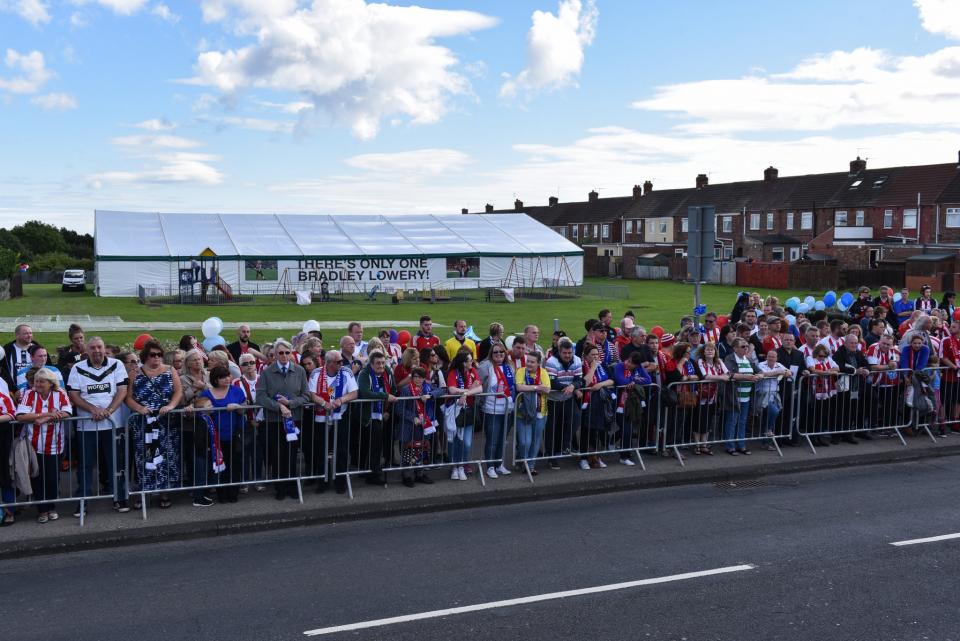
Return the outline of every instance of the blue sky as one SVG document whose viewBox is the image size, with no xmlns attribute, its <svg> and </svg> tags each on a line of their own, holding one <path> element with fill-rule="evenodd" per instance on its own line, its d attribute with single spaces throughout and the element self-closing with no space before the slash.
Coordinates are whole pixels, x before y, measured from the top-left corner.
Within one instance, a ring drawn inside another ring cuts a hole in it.
<svg viewBox="0 0 960 641">
<path fill-rule="evenodd" d="M 960 3 L 953 0 L 809 0 L 799 3 L 624 0 L 446 1 L 381 4 L 352 0 L 200 0 L 0 0 L 0 226 L 35 218 L 90 231 L 94 210 L 344 213 L 477 211 L 486 203 L 509 208 L 516 196 L 528 203 L 583 199 L 591 188 L 606 196 L 627 195 L 632 185 L 651 179 L 657 188 L 687 186 L 703 171 L 715 182 L 757 178 L 772 163 L 783 175 L 843 169 L 858 152 L 873 166 L 954 161 L 960 145 Z"/>
</svg>

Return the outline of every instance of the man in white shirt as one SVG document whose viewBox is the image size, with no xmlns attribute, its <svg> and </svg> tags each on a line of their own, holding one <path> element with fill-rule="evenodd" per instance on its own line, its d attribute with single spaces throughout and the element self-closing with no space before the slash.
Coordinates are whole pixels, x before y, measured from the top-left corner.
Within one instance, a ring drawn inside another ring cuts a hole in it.
<svg viewBox="0 0 960 641">
<path fill-rule="evenodd" d="M 116 437 L 122 428 L 120 410 L 124 400 L 129 381 L 126 369 L 118 360 L 107 357 L 104 342 L 100 337 L 91 337 L 86 344 L 87 358 L 76 363 L 70 370 L 67 391 L 78 417 L 87 418 L 77 422 L 80 466 L 77 472 L 80 497 L 99 496 L 99 487 L 91 487 L 94 464 L 98 466 L 102 483 L 104 479 L 108 492 L 113 493 L 115 480 L 113 447 Z M 123 469 L 122 452 L 118 446 L 117 460 L 121 482 L 117 484 L 115 496 L 115 509 L 122 512 L 128 511 L 125 484 L 122 480 Z"/>
<path fill-rule="evenodd" d="M 333 424 L 336 431 L 336 474 L 334 484 L 336 492 L 343 494 L 346 490 L 346 477 L 351 447 L 351 412 L 348 412 L 348 403 L 358 397 L 358 385 L 351 369 L 347 367 L 340 351 L 331 350 L 325 353 L 324 367 L 318 367 L 312 374 L 308 385 L 315 407 L 315 422 L 328 425 Z"/>
</svg>

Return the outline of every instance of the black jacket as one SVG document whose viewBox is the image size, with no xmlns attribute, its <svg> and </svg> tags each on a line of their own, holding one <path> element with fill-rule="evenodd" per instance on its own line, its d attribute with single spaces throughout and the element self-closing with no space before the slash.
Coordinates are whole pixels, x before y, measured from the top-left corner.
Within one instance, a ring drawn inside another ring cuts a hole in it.
<svg viewBox="0 0 960 641">
<path fill-rule="evenodd" d="M 235 363 L 239 364 L 239 359 L 242 354 L 240 341 L 239 340 L 227 345 L 227 349 L 233 358 Z M 247 345 L 260 353 L 260 346 L 250 340 Z"/>
</svg>

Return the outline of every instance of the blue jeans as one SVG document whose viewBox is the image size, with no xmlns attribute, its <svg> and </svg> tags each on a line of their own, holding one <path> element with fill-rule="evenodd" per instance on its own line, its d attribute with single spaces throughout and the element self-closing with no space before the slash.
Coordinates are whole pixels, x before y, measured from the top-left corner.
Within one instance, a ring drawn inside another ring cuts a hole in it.
<svg viewBox="0 0 960 641">
<path fill-rule="evenodd" d="M 484 414 L 484 421 L 485 442 L 484 453 L 484 460 L 488 466 L 497 467 L 502 465 L 505 425 L 506 414 Z"/>
<path fill-rule="evenodd" d="M 743 402 L 739 402 L 739 411 L 735 410 L 725 412 L 724 423 L 724 440 L 726 441 L 725 448 L 729 451 L 736 449 L 746 449 L 746 440 L 745 442 L 746 427 L 749 416 L 750 401 Z"/>
<path fill-rule="evenodd" d="M 114 494 L 114 481 L 115 477 L 113 450 L 114 430 L 85 431 L 77 431 L 80 450 L 80 466 L 77 471 L 78 497 L 91 497 L 100 495 L 99 484 L 94 482 L 93 471 L 95 466 L 99 466 L 101 470 L 106 470 L 107 486 L 107 494 Z M 123 462 L 124 449 L 122 439 L 117 446 L 117 461 L 119 469 L 119 481 L 115 495 L 117 501 L 127 500 L 127 489 L 125 479 L 125 466 Z"/>
<path fill-rule="evenodd" d="M 534 459 L 539 455 L 540 446 L 546 423 L 547 417 L 543 416 L 530 420 L 522 420 L 518 418 L 516 423 L 518 444 L 517 459 Z M 531 470 L 535 468 L 535 460 L 529 460 L 528 465 Z"/>
<path fill-rule="evenodd" d="M 620 449 L 627 450 L 631 449 L 632 443 L 632 421 L 626 421 L 623 411 L 616 414 L 616 420 L 617 424 L 620 428 L 621 433 L 620 444 Z M 619 454 L 620 459 L 623 460 L 629 459 L 631 453 L 628 451 L 621 451 Z"/>
<path fill-rule="evenodd" d="M 471 454 L 472 448 L 472 440 L 474 428 L 472 424 L 461 428 L 457 428 L 457 432 L 451 444 L 451 462 L 462 464 L 468 460 Z"/>
<path fill-rule="evenodd" d="M 184 468 L 192 458 L 193 468 L 192 483 L 196 488 L 192 491 L 192 499 L 198 499 L 204 497 L 207 491 L 203 486 L 209 485 L 208 469 L 212 476 L 212 458 L 208 468 L 208 457 L 211 450 L 206 445 L 208 434 L 203 432 L 184 431 L 183 436 L 183 458 Z"/>
<path fill-rule="evenodd" d="M 775 434 L 775 428 L 777 420 L 782 410 L 780 406 L 773 399 L 765 409 L 766 414 L 765 431 L 768 434 Z M 773 439 L 766 439 L 764 444 L 773 445 Z"/>
</svg>

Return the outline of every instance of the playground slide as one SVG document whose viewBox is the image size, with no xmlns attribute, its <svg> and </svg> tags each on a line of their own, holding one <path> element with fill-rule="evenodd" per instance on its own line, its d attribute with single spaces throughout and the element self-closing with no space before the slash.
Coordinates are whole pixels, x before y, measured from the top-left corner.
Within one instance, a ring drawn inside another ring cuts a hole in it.
<svg viewBox="0 0 960 641">
<path fill-rule="evenodd" d="M 216 284 L 217 288 L 221 291 L 228 300 L 232 298 L 232 290 L 231 286 L 218 275 Z"/>
</svg>

